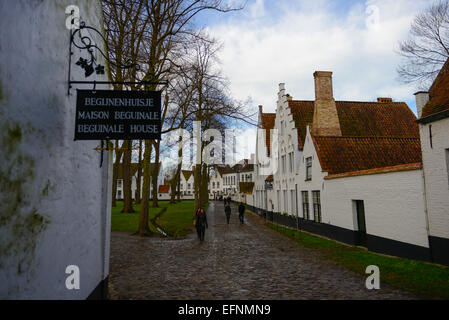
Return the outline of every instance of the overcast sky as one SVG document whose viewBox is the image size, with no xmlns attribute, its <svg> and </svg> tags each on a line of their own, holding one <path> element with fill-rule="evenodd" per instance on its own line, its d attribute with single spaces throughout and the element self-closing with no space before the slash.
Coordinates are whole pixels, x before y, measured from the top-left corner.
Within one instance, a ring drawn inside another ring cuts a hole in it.
<svg viewBox="0 0 449 320">
<path fill-rule="evenodd" d="M 198 25 L 207 29 L 213 36 L 222 41 L 224 46 L 220 56 L 222 70 L 229 78 L 232 92 L 235 98 L 243 100 L 250 97 L 254 107 L 262 103 L 265 112 L 275 112 L 278 86 L 282 82 L 286 84 L 286 91 L 296 99 L 314 99 L 313 71 L 321 70 L 333 72 L 334 96 L 336 100 L 375 101 L 377 97 L 390 97 L 397 101 L 405 101 L 416 114 L 416 109 L 413 93 L 417 90 L 412 86 L 403 85 L 398 81 L 396 71 L 400 58 L 397 54 L 398 41 L 407 37 L 414 16 L 431 4 L 429 0 L 253 0 L 248 0 L 245 9 L 238 12 L 222 14 L 208 12 L 200 15 L 196 20 Z M 238 145 L 239 157 L 247 157 L 254 151 L 255 139 L 255 128 L 243 128 L 246 132 L 238 137 Z M 240 0 L 228 0 L 238 4 Z"/>
</svg>

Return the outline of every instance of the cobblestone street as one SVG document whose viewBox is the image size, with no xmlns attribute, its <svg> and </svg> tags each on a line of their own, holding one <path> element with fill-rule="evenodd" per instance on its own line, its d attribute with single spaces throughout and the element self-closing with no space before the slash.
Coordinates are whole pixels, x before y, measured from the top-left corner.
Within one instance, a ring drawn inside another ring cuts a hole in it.
<svg viewBox="0 0 449 320">
<path fill-rule="evenodd" d="M 211 202 L 207 213 L 209 225 L 206 234 L 204 243 L 200 243 L 195 233 L 182 240 L 171 240 L 159 238 L 142 239 L 125 233 L 111 232 L 110 295 L 111 299 L 414 299 L 413 295 L 397 291 L 381 283 L 381 290 L 366 290 L 364 276 L 342 268 L 313 251 L 303 248 L 288 238 L 277 233 L 264 225 L 264 220 L 253 214 L 245 214 L 245 225 L 239 224 L 236 206 L 232 206 L 231 223 L 227 225 L 222 202 Z"/>
</svg>

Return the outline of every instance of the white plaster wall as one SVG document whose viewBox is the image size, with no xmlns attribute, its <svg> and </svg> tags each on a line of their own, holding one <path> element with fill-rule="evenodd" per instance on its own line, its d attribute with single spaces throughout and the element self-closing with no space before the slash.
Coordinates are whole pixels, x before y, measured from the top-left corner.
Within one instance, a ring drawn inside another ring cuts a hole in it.
<svg viewBox="0 0 449 320">
<path fill-rule="evenodd" d="M 275 127 L 278 131 L 278 164 L 277 171 L 273 174 L 274 182 L 273 187 L 275 195 L 273 199 L 276 212 L 285 213 L 296 216 L 296 198 L 294 198 L 292 204 L 291 191 L 295 191 L 295 185 L 297 182 L 297 175 L 300 170 L 301 166 L 300 158 L 302 153 L 298 148 L 298 135 L 294 120 L 289 106 L 284 84 L 280 84 L 279 88 L 276 114 Z M 293 172 L 290 171 L 289 157 L 289 153 L 293 153 Z M 282 159 L 285 155 L 285 170 L 283 172 Z M 279 202 L 278 204 L 277 190 L 280 190 Z M 281 127 L 281 123 L 284 123 L 284 131 Z M 298 214 L 300 211 L 300 205 L 298 205 Z M 287 201 L 283 200 L 286 194 Z"/>
<path fill-rule="evenodd" d="M 0 227 L 0 299 L 85 299 L 108 273 L 110 222 L 110 184 L 112 173 L 107 153 L 104 154 L 103 168 L 100 168 L 100 153 L 93 150 L 100 141 L 73 141 L 75 117 L 76 91 L 72 88 L 72 95 L 67 96 L 68 56 L 69 32 L 65 26 L 67 5 L 75 4 L 80 7 L 82 19 L 88 24 L 102 29 L 101 10 L 98 1 L 66 0 L 57 1 L 17 0 L 19 1 L 0 1 L 0 125 L 1 129 L 0 200 L 3 206 Z M 80 290 L 69 290 L 65 288 L 66 267 L 73 264 L 79 266 L 81 278 Z M 83 70 L 72 64 L 72 79 L 84 80 Z M 103 77 L 91 76 L 92 80 L 107 80 Z M 73 59 L 77 61 L 80 53 L 76 50 Z"/>
<path fill-rule="evenodd" d="M 422 179 L 422 170 L 405 171 L 349 177 L 326 180 L 324 186 L 324 191 L 322 199 L 323 213 L 325 212 L 323 222 L 353 230 L 357 230 L 356 222 L 352 205 L 352 200 L 363 200 L 365 208 L 366 228 L 368 234 L 404 242 L 428 248 L 428 242 L 424 204 L 424 189 Z"/>
<path fill-rule="evenodd" d="M 296 182 L 298 186 L 298 205 L 299 217 L 306 218 L 303 216 L 302 191 L 308 191 L 309 195 L 309 220 L 314 220 L 313 203 L 312 191 L 320 191 L 321 203 L 321 216 L 322 222 L 327 223 L 329 212 L 325 210 L 323 205 L 324 199 L 323 195 L 324 187 L 324 178 L 327 174 L 326 172 L 322 172 L 322 170 L 310 132 L 310 128 L 307 126 L 307 132 L 302 153 L 300 154 L 298 174 L 296 177 Z M 306 181 L 306 159 L 312 156 L 312 178 L 313 179 Z"/>
<path fill-rule="evenodd" d="M 424 125 L 420 124 L 421 144 L 423 156 L 423 167 L 425 179 L 427 208 L 429 223 L 430 235 L 445 238 L 449 238 L 449 182 L 447 158 L 447 154 L 449 147 L 449 117 L 429 124 Z M 433 149 L 430 145 L 430 139 L 429 126 L 432 125 L 432 139 Z"/>
</svg>

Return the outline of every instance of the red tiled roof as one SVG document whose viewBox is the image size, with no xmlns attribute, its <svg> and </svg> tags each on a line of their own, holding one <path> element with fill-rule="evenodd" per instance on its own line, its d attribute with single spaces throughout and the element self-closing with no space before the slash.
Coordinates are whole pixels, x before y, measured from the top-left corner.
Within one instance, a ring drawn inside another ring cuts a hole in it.
<svg viewBox="0 0 449 320">
<path fill-rule="evenodd" d="M 271 174 L 264 180 L 267 181 L 273 181 L 273 174 Z"/>
<path fill-rule="evenodd" d="M 426 117 L 443 111 L 449 110 L 449 58 L 440 71 L 437 77 L 431 87 L 429 91 L 429 100 L 422 110 L 422 117 Z"/>
<path fill-rule="evenodd" d="M 328 172 L 329 175 L 334 175 L 378 168 L 383 168 L 401 165 L 421 163 L 422 159 L 420 140 L 416 138 L 371 137 L 343 137 L 321 136 L 312 136 L 323 172 Z"/>
<path fill-rule="evenodd" d="M 160 184 L 158 193 L 169 193 L 170 187 L 169 185 L 161 185 Z"/>
<path fill-rule="evenodd" d="M 269 157 L 271 154 L 270 134 L 270 129 L 273 129 L 275 125 L 275 121 L 276 115 L 275 113 L 262 113 L 262 129 L 266 129 L 266 145 L 268 152 Z"/>
<path fill-rule="evenodd" d="M 404 102 L 366 102 L 336 101 L 336 105 L 340 124 L 341 131 L 343 136 L 360 137 L 388 137 L 411 138 L 419 138 L 419 128 L 417 123 L 415 123 L 416 117 Z M 291 100 L 289 105 L 298 133 L 298 142 L 301 148 L 303 148 L 306 134 L 306 129 L 307 125 L 311 126 L 313 122 L 314 106 L 314 101 L 305 101 Z"/>
<path fill-rule="evenodd" d="M 409 163 L 411 164 L 406 164 L 387 167 L 381 168 L 377 168 L 362 170 L 343 173 L 330 175 L 326 176 L 324 179 L 328 180 L 333 179 L 345 177 L 376 174 L 403 171 L 415 170 L 422 169 L 422 163 Z"/>
</svg>

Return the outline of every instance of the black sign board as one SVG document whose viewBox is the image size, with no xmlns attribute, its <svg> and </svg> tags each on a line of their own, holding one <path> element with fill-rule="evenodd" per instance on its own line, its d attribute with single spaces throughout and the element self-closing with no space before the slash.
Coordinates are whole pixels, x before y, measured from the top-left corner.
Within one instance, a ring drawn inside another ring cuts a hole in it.
<svg viewBox="0 0 449 320">
<path fill-rule="evenodd" d="M 100 90 L 77 90 L 76 118 L 75 123 L 75 140 L 103 140 L 108 139 L 131 140 L 145 139 L 154 140 L 161 138 L 161 91 L 122 91 Z"/>
</svg>

